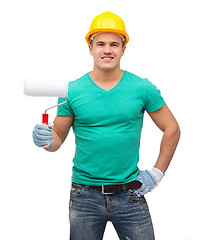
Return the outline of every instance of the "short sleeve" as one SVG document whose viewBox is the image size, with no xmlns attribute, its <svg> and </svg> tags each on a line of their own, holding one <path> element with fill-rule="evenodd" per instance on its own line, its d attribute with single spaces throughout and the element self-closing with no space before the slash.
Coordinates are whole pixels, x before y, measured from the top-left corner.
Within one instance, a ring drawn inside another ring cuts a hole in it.
<svg viewBox="0 0 204 240">
<path fill-rule="evenodd" d="M 58 105 L 57 112 L 57 116 L 73 116 L 74 114 L 70 106 L 69 105 L 69 99 L 68 102 L 65 103 L 59 106 Z M 58 104 L 59 104 L 66 101 L 66 96 L 65 98 L 59 97 L 58 100 Z"/>
<path fill-rule="evenodd" d="M 145 79 L 146 81 L 145 98 L 145 105 L 144 107 L 147 112 L 152 112 L 157 110 L 161 108 L 165 103 L 165 102 L 161 95 L 160 90 L 147 79 Z"/>
</svg>

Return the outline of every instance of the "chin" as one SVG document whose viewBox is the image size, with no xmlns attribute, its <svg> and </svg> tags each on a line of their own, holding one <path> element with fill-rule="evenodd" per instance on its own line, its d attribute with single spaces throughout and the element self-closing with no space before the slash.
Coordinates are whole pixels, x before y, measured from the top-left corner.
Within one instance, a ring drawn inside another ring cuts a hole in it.
<svg viewBox="0 0 204 240">
<path fill-rule="evenodd" d="M 118 68 L 118 64 L 117 66 L 99 66 L 99 69 L 105 72 L 110 72 Z"/>
</svg>

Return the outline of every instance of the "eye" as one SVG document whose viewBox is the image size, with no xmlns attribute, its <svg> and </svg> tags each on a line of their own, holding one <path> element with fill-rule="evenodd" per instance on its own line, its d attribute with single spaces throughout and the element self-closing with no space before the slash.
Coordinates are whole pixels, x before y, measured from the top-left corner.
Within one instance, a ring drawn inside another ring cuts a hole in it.
<svg viewBox="0 0 204 240">
<path fill-rule="evenodd" d="M 104 44 L 102 43 L 97 43 L 97 46 L 100 47 L 104 46 Z"/>
<path fill-rule="evenodd" d="M 112 43 L 111 46 L 116 47 L 120 46 L 119 45 L 118 43 Z"/>
</svg>

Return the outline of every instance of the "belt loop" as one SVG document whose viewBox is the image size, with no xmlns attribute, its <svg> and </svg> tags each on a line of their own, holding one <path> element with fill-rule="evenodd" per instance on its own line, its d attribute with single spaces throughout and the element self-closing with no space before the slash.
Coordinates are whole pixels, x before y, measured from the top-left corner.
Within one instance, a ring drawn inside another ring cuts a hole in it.
<svg viewBox="0 0 204 240">
<path fill-rule="evenodd" d="M 127 192 L 127 189 L 126 184 L 122 184 L 122 188 L 123 192 Z"/>
<path fill-rule="evenodd" d="M 88 185 L 84 185 L 84 189 L 87 190 L 91 187 Z"/>
</svg>

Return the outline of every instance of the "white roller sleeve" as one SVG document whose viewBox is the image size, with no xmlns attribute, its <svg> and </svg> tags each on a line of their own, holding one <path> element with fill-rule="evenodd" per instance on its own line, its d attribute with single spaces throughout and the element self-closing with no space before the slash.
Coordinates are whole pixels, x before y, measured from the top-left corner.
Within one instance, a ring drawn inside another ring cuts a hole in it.
<svg viewBox="0 0 204 240">
<path fill-rule="evenodd" d="M 66 97 L 66 96 L 68 92 L 68 81 L 62 80 L 48 80 L 30 79 L 26 79 L 24 82 L 24 94 L 28 96 L 37 96 L 56 97 Z"/>
</svg>

